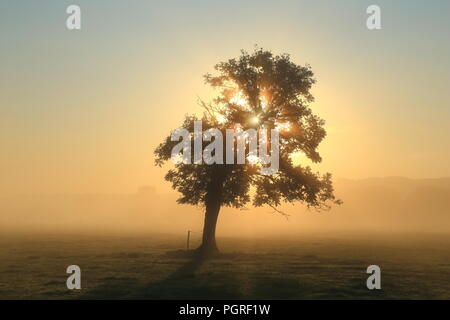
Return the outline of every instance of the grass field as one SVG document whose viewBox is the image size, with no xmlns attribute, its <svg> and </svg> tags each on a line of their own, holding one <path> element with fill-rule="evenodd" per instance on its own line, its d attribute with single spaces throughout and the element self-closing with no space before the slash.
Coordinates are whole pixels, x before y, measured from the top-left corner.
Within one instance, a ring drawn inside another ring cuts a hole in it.
<svg viewBox="0 0 450 320">
<path fill-rule="evenodd" d="M 450 236 L 440 235 L 388 235 L 384 234 L 362 235 L 352 234 L 332 235 L 306 235 L 295 238 L 247 239 L 218 238 L 223 256 L 207 261 L 190 260 L 173 252 L 185 247 L 185 236 L 157 235 L 150 236 L 98 235 L 24 235 L 3 235 L 0 239 L 0 298 L 5 299 L 188 299 L 378 299 L 450 299 Z M 366 285 L 366 267 L 373 264 L 380 265 L 382 272 L 382 290 L 367 290 Z M 79 265 L 82 272 L 82 289 L 70 291 L 66 287 L 66 267 L 73 264 Z"/>
</svg>

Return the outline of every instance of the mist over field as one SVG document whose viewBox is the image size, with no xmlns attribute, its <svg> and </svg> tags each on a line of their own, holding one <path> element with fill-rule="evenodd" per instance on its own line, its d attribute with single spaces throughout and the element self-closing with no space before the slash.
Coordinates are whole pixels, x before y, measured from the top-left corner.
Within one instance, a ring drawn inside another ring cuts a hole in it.
<svg viewBox="0 0 450 320">
<path fill-rule="evenodd" d="M 0 57 L 0 80 L 0 299 L 415 299 L 450 299 L 450 93 L 450 41 L 450 1 L 389 0 L 305 1 L 144 1 L 33 1 L 0 1 Z M 265 147 L 252 154 L 254 143 L 268 147 L 278 175 L 263 176 Z M 81 288 L 68 287 L 69 266 L 78 266 L 81 271 Z M 382 286 L 368 286 L 369 266 L 379 267 Z M 248 132 L 232 137 L 233 155 L 222 152 L 229 129 Z M 266 207 L 234 209 L 224 205 L 240 207 L 249 195 Z M 314 208 L 332 202 L 330 211 L 318 211 Z M 222 164 L 231 158 L 237 160 L 233 168 Z M 209 167 L 208 154 L 220 161 Z M 179 142 L 171 134 L 184 132 Z M 200 119 L 203 133 L 194 129 Z M 176 204 L 180 195 L 188 205 Z M 271 128 L 270 138 L 260 133 Z M 171 162 L 182 155 L 184 163 Z M 303 203 L 279 203 L 296 199 Z"/>
<path fill-rule="evenodd" d="M 247 210 L 237 210 L 223 207 L 220 214 L 217 233 L 218 237 L 287 235 L 292 236 L 313 232 L 341 231 L 376 232 L 428 232 L 445 233 L 450 232 L 450 178 L 434 179 L 410 179 L 397 177 L 356 180 L 336 179 L 336 196 L 345 202 L 342 206 L 335 206 L 329 211 L 318 212 L 300 205 L 283 205 L 282 210 L 290 216 L 285 217 L 268 207 L 256 208 L 249 206 Z M 194 231 L 193 237 L 200 236 L 204 213 L 202 208 L 176 204 L 177 194 L 159 194 L 154 187 L 142 187 L 132 194 L 22 195 L 0 197 L 0 229 L 7 232 L 23 231 L 28 232 L 114 232 L 165 233 L 183 235 L 189 230 Z"/>
</svg>

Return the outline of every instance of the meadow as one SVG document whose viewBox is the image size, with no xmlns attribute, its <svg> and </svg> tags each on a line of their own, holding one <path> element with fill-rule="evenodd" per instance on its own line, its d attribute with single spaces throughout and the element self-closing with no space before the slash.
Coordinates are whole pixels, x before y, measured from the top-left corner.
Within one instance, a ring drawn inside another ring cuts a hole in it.
<svg viewBox="0 0 450 320">
<path fill-rule="evenodd" d="M 3 234 L 0 238 L 0 299 L 7 299 L 450 299 L 450 236 L 433 234 L 363 234 L 353 233 L 300 235 L 296 237 L 248 238 L 217 238 L 222 255 L 206 261 L 193 260 L 182 253 L 186 243 L 185 235 L 105 234 Z M 82 290 L 67 290 L 66 285 L 66 267 L 73 264 L 80 266 Z M 382 290 L 368 290 L 366 286 L 366 268 L 373 264 L 380 265 Z M 192 238 L 192 247 L 199 243 L 198 235 Z"/>
</svg>

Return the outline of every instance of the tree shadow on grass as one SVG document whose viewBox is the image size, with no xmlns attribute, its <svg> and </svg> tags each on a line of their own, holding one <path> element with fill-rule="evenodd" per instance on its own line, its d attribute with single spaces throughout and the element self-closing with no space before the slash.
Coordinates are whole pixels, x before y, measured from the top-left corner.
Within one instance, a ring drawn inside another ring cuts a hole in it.
<svg viewBox="0 0 450 320">
<path fill-rule="evenodd" d="M 206 259 L 191 255 L 187 252 L 180 251 L 167 253 L 162 260 L 170 264 L 180 264 L 178 268 L 168 276 L 158 281 L 151 282 L 128 277 L 110 277 L 104 278 L 105 284 L 91 290 L 78 298 L 86 299 L 214 299 L 331 299 L 364 298 L 368 295 L 364 280 L 365 273 L 357 272 L 363 269 L 358 261 L 326 260 L 304 256 L 292 266 L 291 256 L 288 260 L 284 257 L 257 254 L 227 253 L 211 259 Z M 354 273 L 348 273 L 349 268 L 356 268 Z M 265 266 L 271 260 L 271 268 Z M 153 271 L 142 270 L 148 273 Z M 150 275 L 155 279 L 155 274 Z"/>
<path fill-rule="evenodd" d="M 108 279 L 108 283 L 94 289 L 79 297 L 82 299 L 237 299 L 241 297 L 237 282 L 231 273 L 219 273 L 211 272 L 199 273 L 199 268 L 207 261 L 201 257 L 192 256 L 174 272 L 166 278 L 160 281 L 144 284 L 136 279 L 132 278 Z"/>
</svg>

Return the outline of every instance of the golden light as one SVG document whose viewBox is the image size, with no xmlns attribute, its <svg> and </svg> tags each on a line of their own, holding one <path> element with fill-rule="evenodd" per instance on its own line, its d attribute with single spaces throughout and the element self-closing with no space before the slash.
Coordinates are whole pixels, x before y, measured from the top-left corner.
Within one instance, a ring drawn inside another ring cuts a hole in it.
<svg viewBox="0 0 450 320">
<path fill-rule="evenodd" d="M 289 122 L 281 123 L 277 123 L 276 121 L 275 125 L 275 129 L 280 132 L 282 131 L 289 132 L 291 128 L 291 124 Z"/>
<path fill-rule="evenodd" d="M 260 120 L 257 116 L 256 116 L 252 118 L 251 121 L 253 124 L 258 124 Z"/>
<path fill-rule="evenodd" d="M 255 165 L 261 162 L 260 161 L 260 160 L 258 156 L 254 155 L 251 155 L 247 156 L 247 161 L 251 164 Z"/>
<path fill-rule="evenodd" d="M 240 91 L 238 91 L 231 97 L 230 102 L 239 106 L 245 106 L 248 104 L 246 99 L 242 92 Z"/>
<path fill-rule="evenodd" d="M 289 156 L 293 162 L 295 164 L 293 165 L 298 165 L 305 161 L 305 154 L 302 152 L 298 151 L 298 152 L 293 153 Z"/>
<path fill-rule="evenodd" d="M 221 114 L 217 114 L 216 116 L 215 114 L 215 117 L 217 121 L 218 122 L 220 123 L 218 124 L 224 124 L 226 121 L 227 120 L 226 117 Z"/>
<path fill-rule="evenodd" d="M 259 97 L 260 103 L 262 110 L 266 110 L 268 105 L 268 99 L 263 95 L 261 93 Z"/>
</svg>

